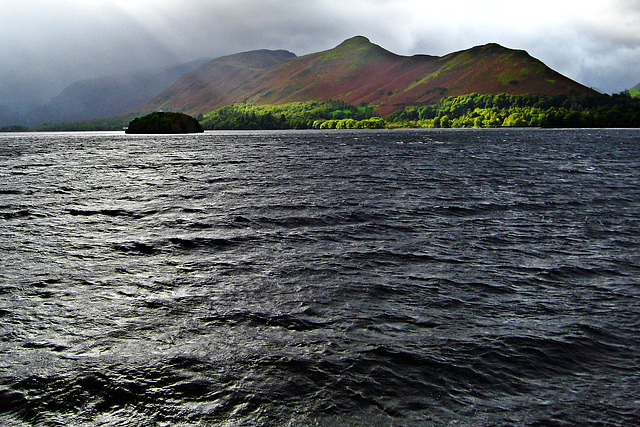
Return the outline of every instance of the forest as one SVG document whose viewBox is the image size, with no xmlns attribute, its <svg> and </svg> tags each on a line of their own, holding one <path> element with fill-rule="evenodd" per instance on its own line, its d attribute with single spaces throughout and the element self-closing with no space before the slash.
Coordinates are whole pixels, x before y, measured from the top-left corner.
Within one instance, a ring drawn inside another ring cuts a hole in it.
<svg viewBox="0 0 640 427">
<path fill-rule="evenodd" d="M 634 99 L 625 94 L 572 97 L 564 95 L 549 96 L 543 95 L 513 95 L 504 93 L 495 95 L 489 94 L 472 94 L 455 97 L 448 97 L 433 105 L 406 108 L 390 116 L 387 120 L 395 127 L 459 128 L 472 127 L 541 127 L 554 128 L 567 127 L 571 128 L 606 127 L 640 127 L 640 100 Z"/>
<path fill-rule="evenodd" d="M 45 132 L 56 131 L 117 131 L 122 130 L 127 127 L 130 122 L 134 119 L 145 115 L 141 113 L 137 113 L 135 114 L 131 114 L 113 117 L 92 119 L 84 121 L 47 124 L 39 125 L 31 129 L 34 131 L 41 131 Z"/>
<path fill-rule="evenodd" d="M 408 107 L 383 119 L 376 116 L 376 107 L 367 105 L 356 106 L 340 101 L 294 103 L 275 106 L 261 106 L 250 104 L 234 104 L 212 111 L 200 118 L 205 129 L 355 129 L 378 128 L 445 128 L 520 127 L 572 128 L 640 127 L 640 100 L 632 98 L 625 94 L 570 97 L 566 95 L 547 96 L 543 95 L 515 95 L 503 93 L 499 94 L 472 94 L 446 98 L 435 104 L 429 105 Z"/>
<path fill-rule="evenodd" d="M 386 122 L 377 116 L 375 107 L 364 105 L 358 107 L 342 101 L 311 101 L 267 106 L 244 103 L 229 105 L 212 111 L 199 118 L 204 128 L 209 130 L 226 129 L 346 129 L 385 128 Z"/>
</svg>

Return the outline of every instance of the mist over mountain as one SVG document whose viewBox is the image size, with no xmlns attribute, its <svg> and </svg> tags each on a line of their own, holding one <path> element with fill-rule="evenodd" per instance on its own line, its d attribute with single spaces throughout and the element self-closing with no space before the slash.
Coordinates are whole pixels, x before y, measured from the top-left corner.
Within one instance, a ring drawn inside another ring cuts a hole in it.
<svg viewBox="0 0 640 427">
<path fill-rule="evenodd" d="M 3 105 L 0 105 L 0 126 L 11 125 L 21 123 L 22 119 L 19 113 L 13 109 Z"/>
<path fill-rule="evenodd" d="M 138 72 L 92 79 L 81 80 L 70 85 L 43 106 L 36 109 L 20 118 L 15 113 L 12 118 L 14 123 L 18 120 L 23 123 L 31 125 L 46 123 L 54 123 L 85 120 L 96 118 L 110 117 L 124 114 L 146 103 L 159 93 L 169 87 L 185 74 L 207 63 L 209 59 L 200 59 L 157 71 Z"/>
<path fill-rule="evenodd" d="M 403 56 L 392 53 L 360 36 L 349 39 L 332 49 L 299 57 L 284 51 L 251 51 L 216 59 L 188 74 L 142 107 L 140 111 L 166 110 L 179 111 L 194 115 L 203 114 L 215 108 L 234 103 L 247 102 L 258 104 L 281 104 L 289 102 L 339 100 L 358 105 L 364 103 L 378 106 L 379 114 L 386 115 L 410 105 L 422 105 L 436 102 L 444 97 L 475 93 L 498 93 L 555 95 L 560 94 L 572 95 L 597 94 L 593 90 L 560 74 L 522 50 L 514 50 L 492 43 L 453 53 L 441 57 L 425 55 Z"/>
</svg>

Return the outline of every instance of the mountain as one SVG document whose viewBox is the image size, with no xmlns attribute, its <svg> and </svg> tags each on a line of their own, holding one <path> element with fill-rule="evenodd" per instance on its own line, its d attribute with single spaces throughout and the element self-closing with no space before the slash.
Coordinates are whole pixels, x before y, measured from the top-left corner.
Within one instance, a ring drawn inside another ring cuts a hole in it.
<svg viewBox="0 0 640 427">
<path fill-rule="evenodd" d="M 629 90 L 629 92 L 630 96 L 636 98 L 640 98 L 640 83 Z"/>
<path fill-rule="evenodd" d="M 187 74 L 168 89 L 161 93 L 139 110 L 144 111 L 167 110 L 184 112 L 194 115 L 205 113 L 216 107 L 233 103 L 244 97 L 246 92 L 252 90 L 256 82 L 268 71 L 297 56 L 293 53 L 282 50 L 257 50 L 222 57 L 218 58 Z"/>
<path fill-rule="evenodd" d="M 0 105 L 0 126 L 4 126 L 17 124 L 21 122 L 20 115 L 12 109 L 9 108 L 3 105 Z"/>
<path fill-rule="evenodd" d="M 73 83 L 43 106 L 31 112 L 26 119 L 29 124 L 52 123 L 78 121 L 96 118 L 110 117 L 124 114 L 146 103 L 159 93 L 169 87 L 185 74 L 205 64 L 210 61 L 202 59 L 153 72 L 141 72 L 84 80 Z"/>
<path fill-rule="evenodd" d="M 580 84 L 551 69 L 524 51 L 509 49 L 494 43 L 452 53 L 442 57 L 425 55 L 401 56 L 388 51 L 361 36 L 357 36 L 345 41 L 333 49 L 298 57 L 289 52 L 262 50 L 242 53 L 219 58 L 184 76 L 172 86 L 145 105 L 140 111 L 166 110 L 179 111 L 194 115 L 202 114 L 228 104 L 243 102 L 262 104 L 280 104 L 297 101 L 326 100 L 341 100 L 357 105 L 364 103 L 378 106 L 379 113 L 385 116 L 406 106 L 434 103 L 445 97 L 474 93 L 597 95 L 595 91 Z"/>
</svg>

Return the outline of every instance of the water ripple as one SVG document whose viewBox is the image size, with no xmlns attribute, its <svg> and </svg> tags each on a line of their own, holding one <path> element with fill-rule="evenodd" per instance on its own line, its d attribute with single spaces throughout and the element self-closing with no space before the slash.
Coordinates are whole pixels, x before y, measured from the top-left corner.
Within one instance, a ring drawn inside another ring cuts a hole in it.
<svg viewBox="0 0 640 427">
<path fill-rule="evenodd" d="M 0 425 L 638 425 L 640 354 L 640 139 L 636 130 L 516 130 L 496 129 L 362 132 L 207 132 L 201 135 L 133 137 L 118 133 L 63 133 L 0 137 L 0 322 Z"/>
</svg>

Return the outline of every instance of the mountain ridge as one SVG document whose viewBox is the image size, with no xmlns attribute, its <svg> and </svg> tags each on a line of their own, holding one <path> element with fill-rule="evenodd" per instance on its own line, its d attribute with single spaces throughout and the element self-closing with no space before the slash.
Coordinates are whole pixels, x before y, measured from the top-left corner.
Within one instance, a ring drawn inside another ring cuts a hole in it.
<svg viewBox="0 0 640 427">
<path fill-rule="evenodd" d="M 224 105 L 233 99 L 233 92 L 238 89 L 238 85 L 248 85 L 251 80 L 257 78 L 261 71 L 274 66 L 289 59 L 297 57 L 293 53 L 283 50 L 271 50 L 262 49 L 223 56 L 215 59 L 184 76 L 169 88 L 158 95 L 137 111 L 153 111 L 162 109 L 185 112 L 192 115 L 201 114 L 208 111 L 194 109 L 196 105 Z M 148 107 L 151 103 L 154 107 Z"/>
<path fill-rule="evenodd" d="M 357 105 L 364 104 L 377 105 L 381 115 L 388 115 L 405 107 L 433 103 L 446 97 L 475 93 L 498 93 L 556 95 L 596 95 L 595 91 L 556 72 L 523 50 L 509 49 L 494 42 L 451 53 L 440 57 L 424 54 L 404 56 L 393 53 L 373 43 L 365 36 L 355 36 L 344 41 L 334 48 L 298 57 L 288 51 L 250 51 L 215 59 L 181 78 L 173 85 L 139 109 L 139 111 L 168 110 L 179 111 L 194 115 L 202 114 L 225 105 L 243 102 L 267 105 L 275 105 L 293 102 L 338 100 Z M 256 55 L 269 57 L 271 62 L 260 68 L 251 67 Z"/>
</svg>

